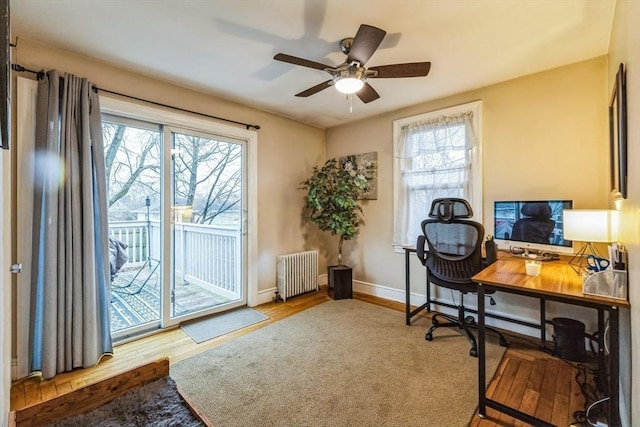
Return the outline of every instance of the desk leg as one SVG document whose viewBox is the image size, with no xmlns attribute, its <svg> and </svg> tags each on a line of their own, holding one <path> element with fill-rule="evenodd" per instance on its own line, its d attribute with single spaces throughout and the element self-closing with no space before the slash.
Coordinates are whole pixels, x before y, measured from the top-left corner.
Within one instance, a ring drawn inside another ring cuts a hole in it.
<svg viewBox="0 0 640 427">
<path fill-rule="evenodd" d="M 601 374 L 596 384 L 597 389 L 607 395 L 609 395 L 610 382 L 605 384 L 604 380 L 607 376 L 607 374 L 605 344 L 605 327 L 604 308 L 597 308 L 598 323 L 597 338 L 598 347 L 597 362 L 598 370 Z"/>
<path fill-rule="evenodd" d="M 541 342 L 538 350 L 545 352 L 549 354 L 554 354 L 555 349 L 553 350 L 546 346 L 546 301 L 544 298 L 540 298 L 539 303 L 540 301 L 540 338 Z"/>
<path fill-rule="evenodd" d="M 486 418 L 486 394 L 485 345 L 485 292 L 483 284 L 479 284 L 477 296 L 478 300 L 477 302 L 478 318 L 477 322 L 478 340 L 478 392 L 479 400 L 478 413 L 481 418 Z"/>
<path fill-rule="evenodd" d="M 542 346 L 546 346 L 546 302 L 544 298 L 540 298 L 540 314 L 541 336 L 541 344 Z"/>
<path fill-rule="evenodd" d="M 609 377 L 609 426 L 620 426 L 619 413 L 619 310 L 616 306 L 609 309 L 609 325 L 610 329 L 609 340 L 609 370 L 610 368 Z"/>
<path fill-rule="evenodd" d="M 406 326 L 410 326 L 411 322 L 411 316 L 410 293 L 410 251 L 405 250 L 405 290 L 406 300 L 405 313 L 406 317 L 405 322 Z"/>
</svg>

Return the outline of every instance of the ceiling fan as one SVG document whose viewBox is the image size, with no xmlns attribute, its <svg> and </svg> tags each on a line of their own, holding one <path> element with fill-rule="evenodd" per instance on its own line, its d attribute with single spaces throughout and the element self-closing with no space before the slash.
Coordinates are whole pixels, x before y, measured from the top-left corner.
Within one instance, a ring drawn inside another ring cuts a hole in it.
<svg viewBox="0 0 640 427">
<path fill-rule="evenodd" d="M 333 78 L 305 90 L 294 96 L 301 97 L 307 97 L 327 88 L 333 85 L 339 91 L 346 94 L 355 94 L 365 103 L 371 102 L 381 97 L 367 81 L 371 78 L 393 78 L 426 76 L 429 72 L 431 66 L 431 62 L 422 62 L 395 64 L 365 68 L 365 64 L 375 52 L 386 35 L 384 30 L 369 25 L 361 24 L 355 37 L 342 39 L 339 43 L 342 52 L 347 55 L 346 61 L 339 66 L 335 67 L 282 53 L 274 55 L 275 60 L 324 71 L 330 74 Z"/>
</svg>

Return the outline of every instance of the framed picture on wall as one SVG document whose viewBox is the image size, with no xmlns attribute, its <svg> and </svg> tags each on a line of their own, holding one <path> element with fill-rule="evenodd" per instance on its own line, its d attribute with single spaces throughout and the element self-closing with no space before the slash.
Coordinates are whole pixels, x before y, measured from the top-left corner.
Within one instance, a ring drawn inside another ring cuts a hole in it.
<svg viewBox="0 0 640 427">
<path fill-rule="evenodd" d="M 626 80 L 624 64 L 620 64 L 617 72 L 610 104 L 609 105 L 609 122 L 610 144 L 610 176 L 612 193 L 619 192 L 623 198 L 627 198 L 627 126 L 626 103 Z"/>
<path fill-rule="evenodd" d="M 376 200 L 378 191 L 377 176 L 377 152 L 366 153 L 346 156 L 339 158 L 339 163 L 343 168 L 349 161 L 353 166 L 354 164 L 356 172 L 366 174 L 369 166 L 373 166 L 374 169 L 368 189 L 357 198 L 361 200 Z"/>
</svg>

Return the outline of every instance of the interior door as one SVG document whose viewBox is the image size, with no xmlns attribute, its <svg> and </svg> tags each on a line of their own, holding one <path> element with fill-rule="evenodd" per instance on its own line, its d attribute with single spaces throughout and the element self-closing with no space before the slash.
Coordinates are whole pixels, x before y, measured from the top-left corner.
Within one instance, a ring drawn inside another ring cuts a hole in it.
<svg viewBox="0 0 640 427">
<path fill-rule="evenodd" d="M 30 293 L 32 233 L 33 191 L 34 173 L 32 161 L 34 157 L 35 135 L 35 116 L 38 81 L 17 77 L 17 96 L 16 105 L 17 109 L 16 148 L 17 163 L 15 184 L 16 192 L 16 236 L 20 236 L 16 239 L 16 262 L 22 264 L 22 273 L 17 275 L 16 300 L 16 354 L 17 362 L 13 380 L 23 378 L 28 375 L 28 360 L 29 344 L 28 340 L 30 316 Z"/>
</svg>

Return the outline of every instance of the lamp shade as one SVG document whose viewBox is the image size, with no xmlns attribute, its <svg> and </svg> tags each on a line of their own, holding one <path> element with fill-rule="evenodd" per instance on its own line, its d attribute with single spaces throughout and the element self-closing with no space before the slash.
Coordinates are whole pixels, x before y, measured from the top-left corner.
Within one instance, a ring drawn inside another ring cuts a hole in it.
<svg viewBox="0 0 640 427">
<path fill-rule="evenodd" d="M 587 242 L 613 242 L 618 240 L 618 212 L 614 210 L 590 210 L 572 209 L 563 211 L 563 234 L 565 239 L 569 240 Z"/>
</svg>

